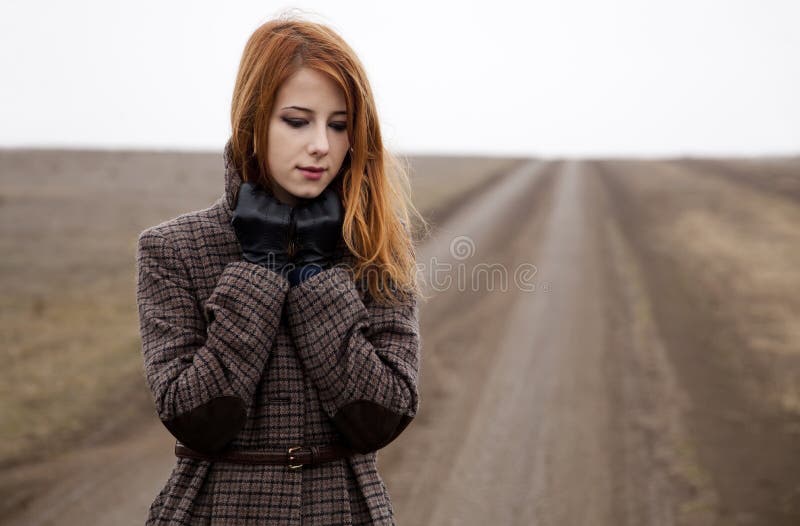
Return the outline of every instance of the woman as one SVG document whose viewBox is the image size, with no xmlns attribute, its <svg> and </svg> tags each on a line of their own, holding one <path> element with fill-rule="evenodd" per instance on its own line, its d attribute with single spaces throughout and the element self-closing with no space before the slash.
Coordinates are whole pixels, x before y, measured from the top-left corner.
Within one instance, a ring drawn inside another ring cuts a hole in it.
<svg viewBox="0 0 800 526">
<path fill-rule="evenodd" d="M 137 293 L 145 375 L 161 421 L 176 438 L 177 465 L 150 508 L 146 524 L 315 524 L 394 524 L 391 501 L 376 465 L 376 451 L 394 440 L 414 419 L 419 405 L 417 383 L 420 355 L 418 320 L 419 289 L 408 212 L 418 213 L 408 199 L 408 177 L 384 149 L 370 87 L 359 60 L 347 44 L 327 26 L 300 20 L 278 19 L 260 26 L 247 42 L 240 65 L 232 105 L 232 134 L 224 148 L 225 192 L 210 208 L 188 213 L 145 230 L 139 235 L 137 255 Z"/>
</svg>

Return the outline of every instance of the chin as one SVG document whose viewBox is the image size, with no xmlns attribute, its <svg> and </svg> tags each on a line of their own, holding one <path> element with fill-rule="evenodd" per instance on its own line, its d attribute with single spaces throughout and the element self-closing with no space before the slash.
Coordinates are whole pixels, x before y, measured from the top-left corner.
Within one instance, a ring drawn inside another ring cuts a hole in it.
<svg viewBox="0 0 800 526">
<path fill-rule="evenodd" d="M 323 188 L 307 188 L 302 190 L 297 193 L 292 193 L 295 197 L 303 199 L 313 199 L 317 197 L 321 193 Z"/>
<path fill-rule="evenodd" d="M 311 198 L 316 197 L 322 193 L 325 189 L 325 188 L 329 186 L 332 181 L 326 181 L 320 180 L 318 181 L 308 181 L 307 184 L 300 189 L 301 194 L 299 195 L 307 196 Z"/>
</svg>

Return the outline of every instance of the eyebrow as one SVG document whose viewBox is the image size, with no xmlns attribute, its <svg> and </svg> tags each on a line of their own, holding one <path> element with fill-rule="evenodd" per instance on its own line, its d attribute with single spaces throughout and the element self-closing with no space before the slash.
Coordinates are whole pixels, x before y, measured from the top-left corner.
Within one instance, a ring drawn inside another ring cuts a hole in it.
<svg viewBox="0 0 800 526">
<path fill-rule="evenodd" d="M 306 108 L 298 106 L 288 106 L 281 109 L 294 109 L 304 111 L 311 113 L 315 113 L 314 111 L 308 108 Z M 343 114 L 347 115 L 346 114 L 347 112 L 343 110 L 339 110 L 339 111 L 332 112 L 332 115 Z"/>
</svg>

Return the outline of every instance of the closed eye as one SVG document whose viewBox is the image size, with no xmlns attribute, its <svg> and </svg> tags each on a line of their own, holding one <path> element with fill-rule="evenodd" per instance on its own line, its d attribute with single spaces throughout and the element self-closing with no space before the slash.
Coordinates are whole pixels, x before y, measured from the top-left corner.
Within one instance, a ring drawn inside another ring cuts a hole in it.
<svg viewBox="0 0 800 526">
<path fill-rule="evenodd" d="M 308 124 L 308 121 L 302 119 L 298 119 L 286 118 L 284 117 L 281 119 L 293 128 L 300 128 Z M 331 128 L 339 132 L 345 131 L 347 126 L 346 123 L 339 122 L 335 122 L 330 124 Z"/>
<path fill-rule="evenodd" d="M 283 122 L 284 121 L 290 126 L 294 128 L 299 128 L 308 123 L 307 122 L 307 121 L 299 119 L 282 118 Z"/>
</svg>

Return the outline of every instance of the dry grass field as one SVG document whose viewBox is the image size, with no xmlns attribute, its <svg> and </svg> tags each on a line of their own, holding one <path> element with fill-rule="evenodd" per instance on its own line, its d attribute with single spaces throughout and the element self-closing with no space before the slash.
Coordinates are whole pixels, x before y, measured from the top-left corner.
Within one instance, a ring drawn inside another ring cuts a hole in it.
<svg viewBox="0 0 800 526">
<path fill-rule="evenodd" d="M 534 524 L 790 526 L 800 523 L 800 194 L 800 158 L 543 160 L 411 157 L 413 198 L 426 217 L 442 228 L 421 243 L 420 262 L 453 259 L 452 236 L 468 235 L 478 249 L 470 265 L 536 263 L 538 279 L 549 287 L 527 295 L 517 288 L 493 294 L 450 287 L 437 291 L 421 311 L 423 361 L 420 379 L 421 410 L 412 427 L 381 453 L 380 464 L 401 524 Z M 184 212 L 206 207 L 223 193 L 222 160 L 219 154 L 33 151 L 0 151 L 0 286 L 0 324 L 6 366 L 1 371 L 0 501 L 18 503 L 17 524 L 83 524 L 89 508 L 105 523 L 138 524 L 174 460 L 143 379 L 135 295 L 135 244 L 140 230 Z M 70 460 L 34 463 L 71 448 L 80 452 Z M 124 502 L 108 504 L 107 494 L 127 494 Z"/>
<path fill-rule="evenodd" d="M 689 440 L 681 447 L 692 450 L 692 460 L 679 468 L 691 494 L 681 509 L 689 516 L 706 513 L 698 524 L 797 524 L 800 514 L 800 370 L 800 158 L 777 158 L 773 159 L 677 159 L 657 163 L 621 160 L 598 163 L 598 173 L 613 203 L 617 223 L 645 271 L 645 280 L 659 337 L 667 347 L 684 395 Z"/>
</svg>

